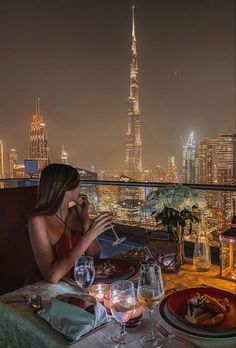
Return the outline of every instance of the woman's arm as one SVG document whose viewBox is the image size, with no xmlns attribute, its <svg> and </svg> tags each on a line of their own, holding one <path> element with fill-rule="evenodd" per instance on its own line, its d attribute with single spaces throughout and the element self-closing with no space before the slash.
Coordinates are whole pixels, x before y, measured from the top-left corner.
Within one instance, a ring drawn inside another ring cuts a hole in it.
<svg viewBox="0 0 236 348">
<path fill-rule="evenodd" d="M 80 195 L 79 200 L 76 206 L 75 207 L 76 211 L 76 215 L 79 220 L 79 222 L 82 227 L 83 232 L 83 236 L 88 231 L 90 227 L 92 222 L 89 217 L 88 210 L 89 206 L 89 202 L 87 196 L 85 195 Z M 86 254 L 92 256 L 96 258 L 99 257 L 101 250 L 99 242 L 95 239 L 89 246 L 87 250 L 86 249 Z"/>
<path fill-rule="evenodd" d="M 81 257 L 90 246 L 92 249 L 92 244 L 98 236 L 110 227 L 112 223 L 112 216 L 107 213 L 103 213 L 94 220 L 88 231 L 84 234 L 79 242 L 68 252 L 63 256 L 57 259 L 54 258 L 51 244 L 48 233 L 47 223 L 45 217 L 39 216 L 32 217 L 29 222 L 29 232 L 32 248 L 39 268 L 45 280 L 51 283 L 56 283 L 66 275 L 74 265 L 75 260 Z"/>
</svg>

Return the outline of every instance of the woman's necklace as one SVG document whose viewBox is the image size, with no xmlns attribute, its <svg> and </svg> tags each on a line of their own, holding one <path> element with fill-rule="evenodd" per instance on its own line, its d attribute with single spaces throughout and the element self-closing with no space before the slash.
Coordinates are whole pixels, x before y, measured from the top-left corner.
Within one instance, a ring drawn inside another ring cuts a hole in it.
<svg viewBox="0 0 236 348">
<path fill-rule="evenodd" d="M 65 227 L 64 231 L 69 241 L 70 247 L 71 249 L 71 227 L 67 224 L 66 220 L 67 222 L 67 216 L 65 221 L 57 214 L 55 214 L 56 217 Z M 66 233 L 66 232 L 68 228 L 68 232 L 70 233 Z"/>
</svg>

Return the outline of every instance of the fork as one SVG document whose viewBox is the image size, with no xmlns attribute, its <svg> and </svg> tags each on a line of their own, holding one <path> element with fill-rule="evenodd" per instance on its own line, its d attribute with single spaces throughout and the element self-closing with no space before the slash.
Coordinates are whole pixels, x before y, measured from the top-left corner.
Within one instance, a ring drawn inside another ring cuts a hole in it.
<svg viewBox="0 0 236 348">
<path fill-rule="evenodd" d="M 175 339 L 186 343 L 189 344 L 190 342 L 186 339 L 181 336 L 180 336 L 173 334 L 169 331 L 163 326 L 162 325 L 158 325 L 159 330 L 161 334 L 165 337 L 170 339 L 174 338 Z M 191 345 L 196 347 L 198 347 L 198 346 L 194 344 L 191 341 Z"/>
</svg>

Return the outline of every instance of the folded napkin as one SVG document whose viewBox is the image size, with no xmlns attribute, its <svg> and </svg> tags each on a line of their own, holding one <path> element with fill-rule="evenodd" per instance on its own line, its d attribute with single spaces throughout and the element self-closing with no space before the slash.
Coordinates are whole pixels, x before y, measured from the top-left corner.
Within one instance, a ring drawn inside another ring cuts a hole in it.
<svg viewBox="0 0 236 348">
<path fill-rule="evenodd" d="M 52 300 L 48 307 L 46 307 L 37 312 L 37 315 L 49 323 L 51 327 L 52 327 L 63 335 L 71 344 L 77 341 L 84 335 L 103 324 L 109 322 L 110 320 L 105 309 L 101 304 L 97 302 L 95 298 L 86 294 L 64 294 L 58 296 Z"/>
</svg>

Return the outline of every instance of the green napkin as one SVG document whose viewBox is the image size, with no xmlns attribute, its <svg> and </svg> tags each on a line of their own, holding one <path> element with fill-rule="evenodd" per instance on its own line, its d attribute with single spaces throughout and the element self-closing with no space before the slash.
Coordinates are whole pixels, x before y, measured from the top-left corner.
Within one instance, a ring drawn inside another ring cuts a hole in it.
<svg viewBox="0 0 236 348">
<path fill-rule="evenodd" d="M 37 312 L 37 315 L 49 323 L 51 327 L 59 332 L 64 335 L 64 337 L 72 343 L 78 341 L 81 337 L 102 324 L 110 321 L 107 315 L 105 308 L 99 303 L 97 303 L 95 299 L 89 295 L 83 294 L 63 294 L 65 295 L 60 295 L 53 299 L 52 300 L 48 307 L 44 307 L 44 308 Z M 79 299 L 90 302 L 91 305 L 86 310 L 75 305 L 67 302 L 71 298 L 75 299 Z"/>
</svg>

